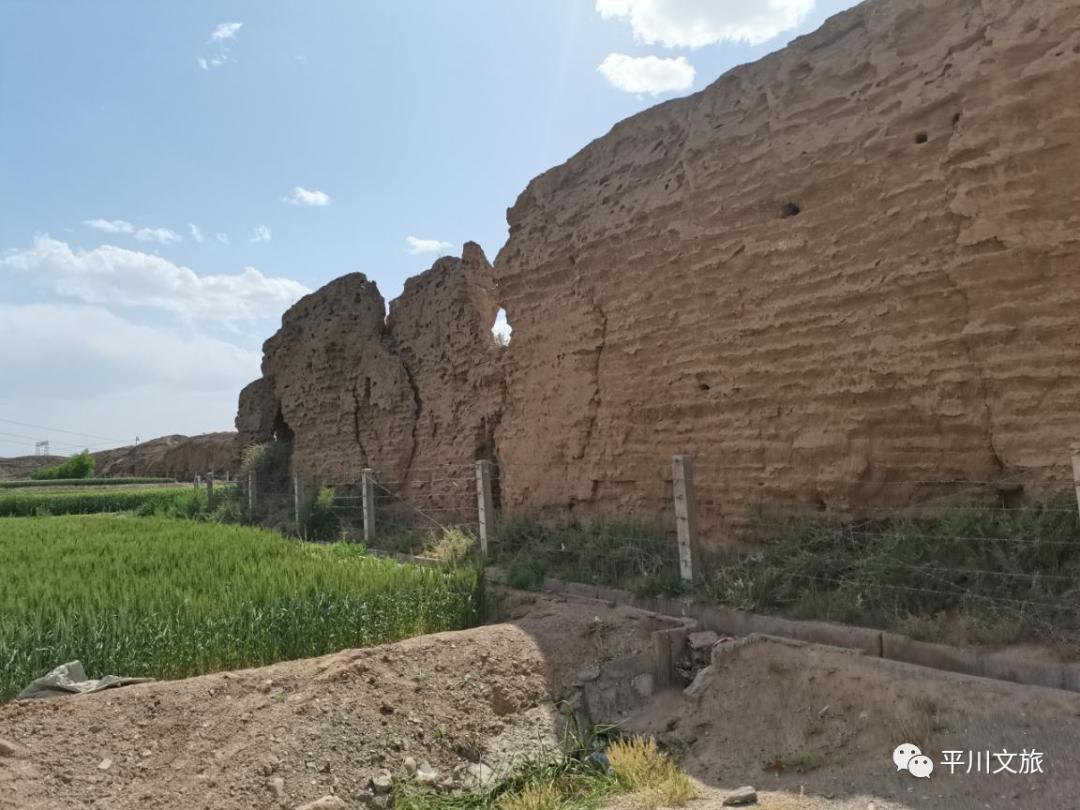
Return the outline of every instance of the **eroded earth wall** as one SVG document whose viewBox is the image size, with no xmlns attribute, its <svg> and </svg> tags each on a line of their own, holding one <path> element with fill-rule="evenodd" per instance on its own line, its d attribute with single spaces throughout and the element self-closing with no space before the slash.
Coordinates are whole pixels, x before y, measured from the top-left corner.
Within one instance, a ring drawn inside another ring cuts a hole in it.
<svg viewBox="0 0 1080 810">
<path fill-rule="evenodd" d="M 514 328 L 506 409 L 496 436 L 506 502 L 607 510 L 626 507 L 669 515 L 668 458 L 676 452 L 693 455 L 702 526 L 716 528 L 755 501 L 775 494 L 830 508 L 912 496 L 912 491 L 882 482 L 1065 475 L 1069 445 L 1080 436 L 1080 102 L 1080 4 L 1071 1 L 873 0 L 831 19 L 824 27 L 759 62 L 732 70 L 702 92 L 656 106 L 615 126 L 564 164 L 533 180 L 509 212 L 510 238 L 495 262 L 500 299 Z"/>
<path fill-rule="evenodd" d="M 494 455 L 501 464 L 501 498 L 509 508 L 628 513 L 671 520 L 670 458 L 678 452 L 693 456 L 700 522 L 706 542 L 719 542 L 752 502 L 779 499 L 843 510 L 900 503 L 922 496 L 919 481 L 1061 478 L 1080 428 L 1080 77 L 1080 4 L 1069 1 L 872 0 L 830 19 L 820 30 L 755 63 L 732 70 L 703 91 L 637 114 L 530 184 L 507 214 L 511 233 L 492 270 L 475 245 L 410 282 L 384 321 L 382 297 L 363 275 L 345 276 L 296 304 L 266 347 L 263 378 L 244 391 L 237 423 L 243 441 L 294 434 L 297 468 L 335 481 L 368 466 L 408 488 L 427 469 Z M 514 339 L 505 351 L 493 347 L 488 333 L 497 304 L 506 308 Z"/>
<path fill-rule="evenodd" d="M 329 485 L 355 483 L 364 467 L 374 469 L 381 483 L 407 498 L 422 495 L 441 508 L 475 502 L 475 489 L 465 486 L 473 460 L 493 457 L 493 436 L 503 396 L 502 351 L 490 332 L 496 316 L 493 269 L 477 244 L 466 243 L 462 258 L 442 257 L 430 270 L 408 281 L 401 296 L 391 302 L 387 316 L 385 303 L 375 284 L 360 273 L 343 276 L 302 299 L 284 314 L 281 329 L 264 344 L 263 376 L 242 391 L 236 425 L 244 446 L 276 438 L 293 441 L 293 466 L 305 476 Z"/>
</svg>

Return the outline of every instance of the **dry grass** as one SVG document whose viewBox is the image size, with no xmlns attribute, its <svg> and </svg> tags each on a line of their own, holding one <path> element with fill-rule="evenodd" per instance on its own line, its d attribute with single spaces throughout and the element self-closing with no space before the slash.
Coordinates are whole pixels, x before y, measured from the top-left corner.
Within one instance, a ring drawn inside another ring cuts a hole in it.
<svg viewBox="0 0 1080 810">
<path fill-rule="evenodd" d="M 616 742 L 607 749 L 607 754 L 619 785 L 631 793 L 635 804 L 647 810 L 652 808 L 681 806 L 698 796 L 698 791 L 693 781 L 665 754 L 659 751 L 654 740 L 638 737 Z"/>
<path fill-rule="evenodd" d="M 501 797 L 498 804 L 500 810 L 556 810 L 563 802 L 563 797 L 561 793 L 553 783 L 547 782 L 528 786 L 518 792 L 508 793 Z"/>
</svg>

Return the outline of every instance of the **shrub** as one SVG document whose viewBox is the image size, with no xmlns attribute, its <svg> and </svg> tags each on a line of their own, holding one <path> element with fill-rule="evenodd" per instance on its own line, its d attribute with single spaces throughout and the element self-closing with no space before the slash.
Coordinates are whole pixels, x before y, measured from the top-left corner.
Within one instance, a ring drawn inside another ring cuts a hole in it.
<svg viewBox="0 0 1080 810">
<path fill-rule="evenodd" d="M 31 478 L 35 480 L 82 479 L 92 477 L 96 464 L 94 459 L 86 449 L 57 465 L 40 469 L 31 474 Z"/>
</svg>

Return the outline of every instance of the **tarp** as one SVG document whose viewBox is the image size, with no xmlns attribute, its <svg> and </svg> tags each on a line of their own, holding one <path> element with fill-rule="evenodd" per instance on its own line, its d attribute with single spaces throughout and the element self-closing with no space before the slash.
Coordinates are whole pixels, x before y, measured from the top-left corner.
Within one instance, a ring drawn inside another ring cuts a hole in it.
<svg viewBox="0 0 1080 810">
<path fill-rule="evenodd" d="M 105 689 L 131 684 L 147 682 L 155 679 L 126 677 L 110 675 L 99 679 L 88 679 L 81 661 L 73 661 L 58 666 L 46 675 L 33 681 L 19 694 L 17 699 L 29 699 L 48 698 L 74 694 L 83 694 L 101 691 Z"/>
</svg>

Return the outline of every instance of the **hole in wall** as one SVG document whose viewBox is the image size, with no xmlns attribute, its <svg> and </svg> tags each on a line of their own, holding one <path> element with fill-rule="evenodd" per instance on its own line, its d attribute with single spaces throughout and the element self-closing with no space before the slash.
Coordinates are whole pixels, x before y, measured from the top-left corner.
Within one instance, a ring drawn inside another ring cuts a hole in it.
<svg viewBox="0 0 1080 810">
<path fill-rule="evenodd" d="M 921 131 L 916 134 L 914 139 L 916 144 L 925 144 L 928 140 L 928 133 L 925 131 Z"/>
<path fill-rule="evenodd" d="M 505 308 L 500 308 L 497 313 L 491 332 L 497 345 L 504 347 L 510 344 L 513 330 L 508 322 Z"/>
<path fill-rule="evenodd" d="M 799 215 L 801 213 L 801 209 L 799 205 L 793 202 L 786 202 L 781 209 L 781 218 L 787 218 Z"/>
</svg>

